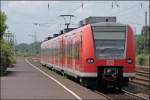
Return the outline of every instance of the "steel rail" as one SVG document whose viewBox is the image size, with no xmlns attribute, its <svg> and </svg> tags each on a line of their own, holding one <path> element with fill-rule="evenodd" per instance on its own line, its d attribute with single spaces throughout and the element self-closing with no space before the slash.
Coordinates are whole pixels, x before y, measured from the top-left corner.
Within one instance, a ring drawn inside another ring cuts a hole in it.
<svg viewBox="0 0 150 100">
<path fill-rule="evenodd" d="M 127 94 L 132 95 L 130 96 L 135 96 L 136 97 L 144 100 L 148 100 L 150 98 L 146 98 L 133 93 L 129 92 L 125 90 L 121 90 Z"/>
</svg>

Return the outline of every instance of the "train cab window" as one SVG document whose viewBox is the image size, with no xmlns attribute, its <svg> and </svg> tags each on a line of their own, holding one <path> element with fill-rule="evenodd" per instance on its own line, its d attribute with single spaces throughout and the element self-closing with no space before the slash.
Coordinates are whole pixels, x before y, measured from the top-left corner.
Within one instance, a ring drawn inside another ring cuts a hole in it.
<svg viewBox="0 0 150 100">
<path fill-rule="evenodd" d="M 97 27 L 93 27 L 93 32 L 95 47 L 96 58 L 109 59 L 121 59 L 123 56 L 125 49 L 124 51 L 125 47 L 125 36 L 126 38 L 125 34 L 126 30 L 125 26 L 95 26 Z"/>
</svg>

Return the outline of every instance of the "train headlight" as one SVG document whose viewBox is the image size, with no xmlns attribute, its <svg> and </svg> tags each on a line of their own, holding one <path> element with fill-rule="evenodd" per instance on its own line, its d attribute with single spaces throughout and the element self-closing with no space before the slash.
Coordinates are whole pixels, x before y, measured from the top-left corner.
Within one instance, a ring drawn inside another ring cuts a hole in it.
<svg viewBox="0 0 150 100">
<path fill-rule="evenodd" d="M 94 59 L 93 58 L 89 58 L 86 60 L 88 64 L 90 64 L 94 63 Z"/>
<path fill-rule="evenodd" d="M 133 60 L 130 58 L 129 58 L 125 61 L 129 64 L 132 64 Z"/>
</svg>

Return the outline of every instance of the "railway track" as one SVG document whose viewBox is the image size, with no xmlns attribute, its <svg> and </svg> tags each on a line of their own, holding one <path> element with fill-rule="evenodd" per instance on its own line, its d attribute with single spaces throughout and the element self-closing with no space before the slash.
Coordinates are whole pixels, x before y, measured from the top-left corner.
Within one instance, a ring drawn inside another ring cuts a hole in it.
<svg viewBox="0 0 150 100">
<path fill-rule="evenodd" d="M 116 90 L 112 91 L 114 90 L 109 90 L 111 91 L 104 93 L 106 92 L 102 92 L 95 90 L 94 91 L 94 92 L 100 95 L 102 95 L 109 99 L 110 100 L 147 100 L 149 99 L 135 94 L 127 91 L 125 90 L 118 91 Z"/>
<path fill-rule="evenodd" d="M 129 82 L 137 84 L 147 87 L 150 87 L 150 68 L 142 67 L 138 67 L 137 66 L 136 75 L 134 79 Z"/>
<path fill-rule="evenodd" d="M 129 91 L 137 95 L 149 100 L 148 98 L 150 98 L 149 94 L 150 96 L 150 68 L 143 67 L 139 67 L 139 65 L 136 70 L 136 75 L 134 79 L 132 80 L 130 80 L 129 86 L 124 89 L 128 91 Z"/>
<path fill-rule="evenodd" d="M 142 69 L 138 69 L 136 72 L 136 78 L 130 82 L 128 87 L 125 88 L 120 91 L 116 90 L 109 90 L 101 91 L 95 90 L 93 91 L 99 94 L 104 96 L 110 100 L 149 100 L 149 86 L 150 86 L 149 83 L 149 75 L 150 77 L 149 72 L 150 70 L 146 68 L 140 68 Z M 145 90 L 148 90 L 147 94 L 145 91 Z"/>
</svg>

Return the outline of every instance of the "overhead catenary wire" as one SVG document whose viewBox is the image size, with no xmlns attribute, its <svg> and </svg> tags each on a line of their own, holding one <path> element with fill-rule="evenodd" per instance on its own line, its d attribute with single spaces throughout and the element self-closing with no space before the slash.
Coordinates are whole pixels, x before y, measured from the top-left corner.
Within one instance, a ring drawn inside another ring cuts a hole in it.
<svg viewBox="0 0 150 100">
<path fill-rule="evenodd" d="M 133 14 L 129 14 L 134 12 L 130 9 L 134 7 L 136 10 L 137 8 L 135 7 L 139 7 L 136 5 L 137 4 L 140 4 L 139 5 L 142 9 L 144 6 L 144 4 L 142 3 L 137 2 L 139 3 L 134 2 L 136 3 L 136 4 L 134 4 L 132 3 L 119 2 L 119 6 L 122 6 L 122 4 L 128 4 L 133 6 L 130 6 L 123 12 L 118 11 L 120 12 L 111 13 L 114 15 L 117 14 L 115 15 L 122 16 L 130 16 Z M 104 5 L 97 5 L 93 3 L 83 3 L 82 1 L 81 5 L 80 5 L 71 11 L 68 11 L 72 13 L 70 14 L 72 14 L 76 13 L 80 8 L 81 10 L 84 9 L 85 5 L 88 4 L 88 6 L 94 5 L 95 6 L 99 6 L 103 7 L 107 5 L 108 4 L 109 5 L 111 6 L 111 2 L 110 2 L 106 4 L 107 3 L 103 2 Z M 56 24 L 52 24 L 54 25 L 48 29 L 51 29 L 59 24 L 60 24 L 61 21 L 59 19 L 56 23 L 55 21 Z M 78 19 L 77 15 L 75 14 L 76 17 L 74 18 Z M 114 8 L 116 9 L 120 9 L 120 7 L 118 8 Z M 142 8 L 141 6 L 142 4 Z"/>
<path fill-rule="evenodd" d="M 84 5 L 81 5 L 75 8 L 75 9 L 73 9 L 73 12 L 71 11 L 72 13 L 71 14 L 72 14 L 82 7 L 84 7 L 85 4 L 85 2 Z M 50 29 L 56 26 L 57 24 L 59 24 L 58 22 L 60 22 L 60 20 L 57 21 L 56 24 L 53 25 L 52 27 L 50 27 Z M 77 16 L 74 17 L 77 18 Z M 70 12 L 67 12 L 70 13 Z M 83 3 L 82 3 L 83 4 Z"/>
<path fill-rule="evenodd" d="M 80 3 L 83 5 L 81 6 L 80 6 L 74 9 L 73 10 L 72 14 L 78 10 L 82 8 L 84 8 L 82 7 L 86 4 L 84 3 Z M 125 12 L 116 12 L 112 14 L 114 14 L 117 13 L 115 14 L 120 14 L 120 15 Z M 134 7 L 129 7 L 129 8 L 126 9 L 130 9 L 128 10 L 124 11 L 126 12 L 130 11 L 131 8 L 132 8 Z M 59 21 L 57 21 L 56 23 L 57 25 Z M 102 3 L 105 4 L 107 3 Z M 124 2 L 123 4 L 125 4 Z M 104 4 L 103 6 L 105 6 Z M 131 2 L 131 4 L 132 4 L 132 3 Z M 142 5 L 143 5 L 143 4 L 142 3 Z M 76 18 L 77 18 L 77 17 L 76 16 Z"/>
</svg>

